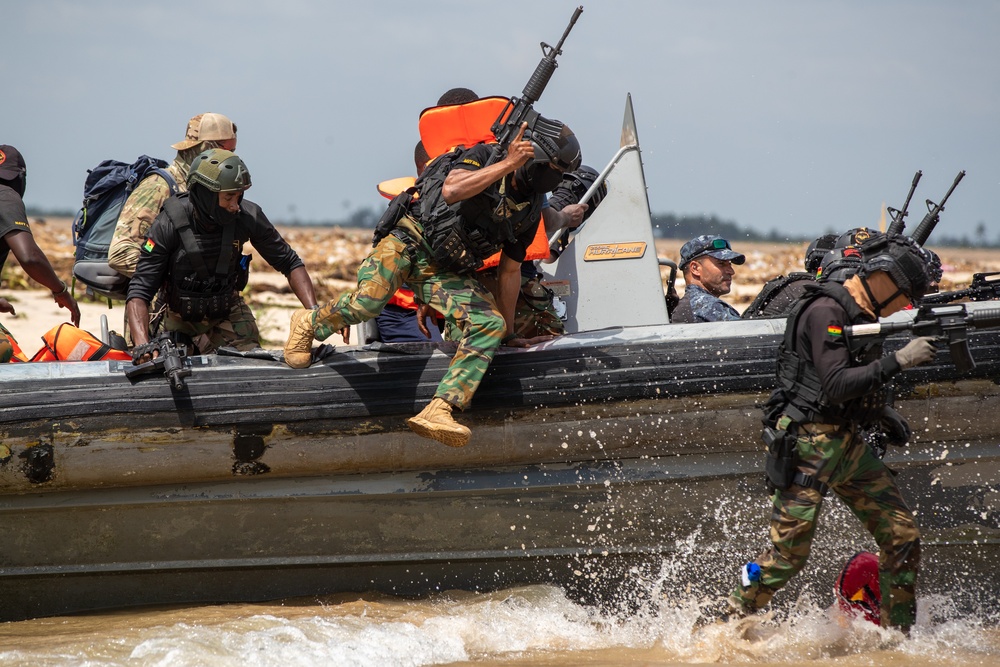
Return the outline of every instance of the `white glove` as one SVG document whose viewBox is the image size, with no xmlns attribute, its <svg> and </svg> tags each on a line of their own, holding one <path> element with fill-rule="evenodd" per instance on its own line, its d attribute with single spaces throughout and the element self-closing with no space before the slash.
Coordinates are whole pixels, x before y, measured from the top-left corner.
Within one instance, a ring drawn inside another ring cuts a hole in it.
<svg viewBox="0 0 1000 667">
<path fill-rule="evenodd" d="M 896 359 L 902 369 L 904 370 L 933 361 L 937 354 L 937 349 L 934 344 L 934 337 L 920 337 L 912 340 L 899 350 L 895 354 Z"/>
</svg>

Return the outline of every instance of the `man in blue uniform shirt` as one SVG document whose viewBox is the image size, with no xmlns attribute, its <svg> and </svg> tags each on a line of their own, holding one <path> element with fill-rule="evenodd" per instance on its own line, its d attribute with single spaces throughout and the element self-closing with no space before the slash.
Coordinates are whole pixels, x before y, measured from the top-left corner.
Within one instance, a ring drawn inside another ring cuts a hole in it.
<svg viewBox="0 0 1000 667">
<path fill-rule="evenodd" d="M 741 265 L 745 262 L 745 256 L 733 251 L 728 241 L 716 235 L 701 235 L 685 243 L 681 248 L 679 268 L 684 272 L 685 293 L 672 313 L 671 319 L 673 323 L 705 322 L 742 319 L 739 312 L 718 297 L 730 293 L 733 274 L 735 274 L 732 264 Z"/>
</svg>

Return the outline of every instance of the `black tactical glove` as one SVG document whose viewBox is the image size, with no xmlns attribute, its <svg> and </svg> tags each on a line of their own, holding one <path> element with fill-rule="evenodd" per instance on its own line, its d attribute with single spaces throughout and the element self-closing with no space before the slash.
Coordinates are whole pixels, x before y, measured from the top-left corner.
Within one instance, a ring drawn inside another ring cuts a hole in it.
<svg viewBox="0 0 1000 667">
<path fill-rule="evenodd" d="M 911 430 L 906 420 L 902 418 L 900 414 L 891 407 L 887 405 L 883 409 L 879 424 L 888 444 L 899 447 L 906 446 L 911 436 Z"/>
<path fill-rule="evenodd" d="M 902 348 L 895 353 L 896 359 L 902 369 L 905 370 L 921 364 L 927 363 L 931 361 L 936 357 L 937 349 L 934 344 L 934 337 L 919 337 L 910 341 Z"/>
</svg>

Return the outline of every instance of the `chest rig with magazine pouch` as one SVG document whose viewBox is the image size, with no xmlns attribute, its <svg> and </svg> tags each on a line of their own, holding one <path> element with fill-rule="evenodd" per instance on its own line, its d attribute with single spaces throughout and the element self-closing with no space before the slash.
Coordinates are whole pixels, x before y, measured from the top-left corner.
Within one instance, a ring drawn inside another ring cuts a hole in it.
<svg viewBox="0 0 1000 667">
<path fill-rule="evenodd" d="M 170 309 L 178 314 L 184 321 L 197 322 L 208 319 L 222 319 L 227 317 L 237 300 L 239 291 L 247 285 L 249 262 L 241 262 L 234 267 L 234 243 L 237 223 L 221 225 L 221 239 L 194 234 L 188 213 L 178 200 L 171 198 L 164 203 L 164 208 L 181 241 L 182 248 L 172 256 L 169 281 L 167 292 L 167 302 Z M 217 249 L 219 255 L 214 267 L 211 271 L 205 261 L 205 256 L 213 254 Z"/>
<path fill-rule="evenodd" d="M 460 273 L 471 273 L 481 268 L 485 259 L 499 251 L 505 242 L 513 242 L 537 220 L 541 207 L 541 198 L 532 198 L 525 202 L 518 202 L 509 195 L 511 176 L 507 176 L 474 197 L 452 204 L 447 203 L 443 195 L 444 182 L 454 166 L 462 161 L 464 150 L 457 149 L 439 157 L 429 165 L 415 185 L 421 197 L 415 203 L 426 241 L 436 262 L 444 268 Z"/>
</svg>

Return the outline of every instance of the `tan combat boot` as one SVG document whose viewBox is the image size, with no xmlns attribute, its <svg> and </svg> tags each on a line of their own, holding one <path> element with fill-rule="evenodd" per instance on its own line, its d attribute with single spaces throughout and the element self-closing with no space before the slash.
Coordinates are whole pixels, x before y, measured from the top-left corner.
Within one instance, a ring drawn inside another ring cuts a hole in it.
<svg viewBox="0 0 1000 667">
<path fill-rule="evenodd" d="M 471 436 L 471 430 L 455 421 L 452 416 L 453 406 L 441 398 L 435 397 L 419 414 L 407 420 L 408 427 L 417 434 L 423 437 L 436 440 L 450 447 L 462 447 L 467 444 Z"/>
<path fill-rule="evenodd" d="M 284 360 L 291 368 L 305 368 L 310 365 L 312 356 L 311 351 L 315 328 L 313 317 L 315 311 L 306 309 L 297 309 L 292 314 L 289 333 L 284 349 Z"/>
</svg>

